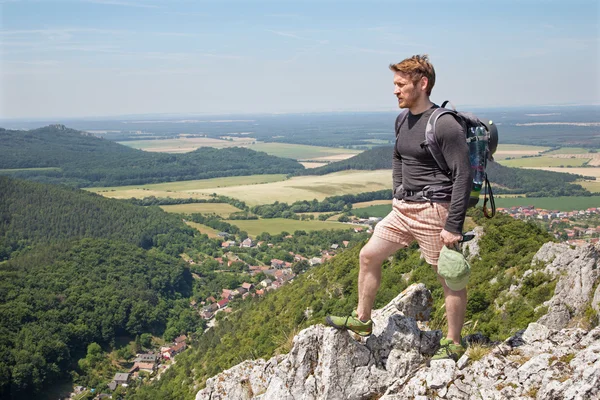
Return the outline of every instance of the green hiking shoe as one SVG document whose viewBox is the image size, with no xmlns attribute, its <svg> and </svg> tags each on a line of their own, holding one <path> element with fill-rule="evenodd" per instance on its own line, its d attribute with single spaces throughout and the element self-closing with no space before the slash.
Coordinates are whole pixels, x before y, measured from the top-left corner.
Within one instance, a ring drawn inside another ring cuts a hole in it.
<svg viewBox="0 0 600 400">
<path fill-rule="evenodd" d="M 456 362 L 465 352 L 465 347 L 461 344 L 455 344 L 452 339 L 444 338 L 440 339 L 440 347 L 436 354 L 430 359 L 432 360 L 452 359 Z"/>
<path fill-rule="evenodd" d="M 354 312 L 349 316 L 327 316 L 325 320 L 326 324 L 340 330 L 349 330 L 361 336 L 367 336 L 371 335 L 372 331 L 373 322 L 370 320 L 366 322 L 362 322 L 356 315 L 356 312 Z"/>
</svg>

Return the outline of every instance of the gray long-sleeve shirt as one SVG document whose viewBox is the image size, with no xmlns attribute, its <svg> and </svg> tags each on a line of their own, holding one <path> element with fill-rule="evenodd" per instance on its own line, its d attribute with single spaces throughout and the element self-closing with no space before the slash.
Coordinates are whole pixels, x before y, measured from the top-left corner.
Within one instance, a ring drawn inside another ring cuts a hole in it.
<svg viewBox="0 0 600 400">
<path fill-rule="evenodd" d="M 455 233 L 461 233 L 469 200 L 472 182 L 468 143 L 466 143 L 464 130 L 461 124 L 450 114 L 443 114 L 436 123 L 436 138 L 451 173 L 449 177 L 439 167 L 430 153 L 422 145 L 425 139 L 425 129 L 429 118 L 437 105 L 420 114 L 414 115 L 409 112 L 407 117 L 398 132 L 393 157 L 393 180 L 395 197 L 400 198 L 395 191 L 401 184 L 406 191 L 419 192 L 426 186 L 452 186 L 449 213 L 445 226 L 445 230 Z"/>
</svg>

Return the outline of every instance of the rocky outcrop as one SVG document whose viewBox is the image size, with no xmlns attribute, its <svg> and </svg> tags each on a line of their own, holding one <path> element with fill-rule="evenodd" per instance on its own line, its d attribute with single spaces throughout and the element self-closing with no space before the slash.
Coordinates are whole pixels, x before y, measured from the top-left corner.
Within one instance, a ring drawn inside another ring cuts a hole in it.
<svg viewBox="0 0 600 400">
<path fill-rule="evenodd" d="M 546 399 L 600 399 L 600 326 L 589 331 L 573 325 L 570 319 L 565 322 L 569 329 L 553 327 L 565 323 L 543 320 L 532 324 L 506 341 L 482 346 L 473 345 L 457 363 L 452 360 L 428 361 L 439 345 L 441 331 L 428 331 L 420 321 L 429 319 L 432 302 L 430 293 L 423 284 L 411 286 L 383 308 L 373 312 L 374 332 L 366 339 L 355 337 L 350 333 L 319 325 L 305 329 L 295 337 L 293 347 L 289 354 L 276 356 L 267 361 L 259 360 L 246 361 L 208 380 L 205 388 L 198 392 L 195 400 L 240 399 L 382 399 L 390 400 L 443 398 L 448 399 L 511 399 L 529 398 Z M 535 258 L 546 265 L 545 271 L 557 277 L 556 296 L 550 301 L 553 309 L 565 308 L 568 318 L 587 307 L 598 294 L 598 249 L 593 247 L 574 249 L 554 244 L 544 246 Z M 470 342 L 485 342 L 486 337 L 470 337 Z"/>
<path fill-rule="evenodd" d="M 550 328 L 559 329 L 578 325 L 580 320 L 574 317 L 581 317 L 589 306 L 598 308 L 597 304 L 600 299 L 600 292 L 595 296 L 594 289 L 598 293 L 597 285 L 600 275 L 600 267 L 598 263 L 600 248 L 590 244 L 577 247 L 573 249 L 566 244 L 545 243 L 534 257 L 533 263 L 540 261 L 547 264 L 543 271 L 558 280 L 556 286 L 554 296 L 545 304 L 548 308 L 548 313 L 537 322 Z"/>
</svg>

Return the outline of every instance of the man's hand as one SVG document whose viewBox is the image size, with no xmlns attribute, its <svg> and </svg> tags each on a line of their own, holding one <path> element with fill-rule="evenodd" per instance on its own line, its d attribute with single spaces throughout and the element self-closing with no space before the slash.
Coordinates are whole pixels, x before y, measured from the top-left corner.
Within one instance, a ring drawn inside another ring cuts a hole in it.
<svg viewBox="0 0 600 400">
<path fill-rule="evenodd" d="M 443 229 L 440 234 L 441 239 L 445 246 L 450 248 L 457 244 L 462 238 L 462 235 L 460 234 L 449 232 L 444 229 Z"/>
</svg>

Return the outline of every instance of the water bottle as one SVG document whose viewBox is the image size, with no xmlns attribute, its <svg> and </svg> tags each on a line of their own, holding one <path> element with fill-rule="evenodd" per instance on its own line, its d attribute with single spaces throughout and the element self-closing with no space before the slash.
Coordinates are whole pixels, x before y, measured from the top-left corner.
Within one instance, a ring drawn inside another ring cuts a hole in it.
<svg viewBox="0 0 600 400">
<path fill-rule="evenodd" d="M 472 139 L 469 143 L 470 162 L 472 171 L 472 177 L 473 181 L 471 194 L 470 197 L 472 202 L 477 203 L 484 180 L 486 160 L 487 136 L 486 131 L 484 127 L 479 126 L 471 129 L 471 133 L 470 135 Z"/>
</svg>

